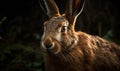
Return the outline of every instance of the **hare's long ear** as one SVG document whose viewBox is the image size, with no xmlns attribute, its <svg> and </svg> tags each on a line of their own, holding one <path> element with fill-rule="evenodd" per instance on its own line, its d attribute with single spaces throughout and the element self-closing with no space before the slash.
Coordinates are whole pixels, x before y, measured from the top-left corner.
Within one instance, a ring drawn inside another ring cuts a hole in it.
<svg viewBox="0 0 120 71">
<path fill-rule="evenodd" d="M 55 0 L 40 0 L 40 6 L 42 7 L 43 11 L 45 11 L 49 17 L 50 18 L 55 16 L 59 16 L 60 15 L 59 10 L 55 2 L 53 1 Z M 44 3 L 41 3 L 42 2 Z"/>
<path fill-rule="evenodd" d="M 82 12 L 84 6 L 85 0 L 68 0 L 67 5 L 66 3 L 66 8 L 65 15 L 68 20 L 70 23 L 70 24 L 74 24 L 76 21 L 77 16 L 80 15 L 81 11 Z"/>
</svg>

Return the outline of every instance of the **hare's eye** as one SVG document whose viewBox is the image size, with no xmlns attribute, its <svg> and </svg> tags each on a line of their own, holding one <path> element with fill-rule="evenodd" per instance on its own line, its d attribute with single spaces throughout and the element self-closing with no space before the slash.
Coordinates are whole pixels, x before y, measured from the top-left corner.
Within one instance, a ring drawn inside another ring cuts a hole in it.
<svg viewBox="0 0 120 71">
<path fill-rule="evenodd" d="M 67 26 L 62 26 L 61 31 L 62 33 L 66 33 L 67 31 Z"/>
</svg>

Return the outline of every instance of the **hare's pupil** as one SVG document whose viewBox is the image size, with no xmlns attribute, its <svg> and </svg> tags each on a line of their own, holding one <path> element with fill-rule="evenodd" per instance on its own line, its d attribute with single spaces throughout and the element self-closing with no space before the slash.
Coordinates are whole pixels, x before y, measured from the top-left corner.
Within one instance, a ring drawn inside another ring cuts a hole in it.
<svg viewBox="0 0 120 71">
<path fill-rule="evenodd" d="M 65 27 L 64 25 L 61 30 L 62 33 L 65 33 L 67 29 L 66 25 Z"/>
</svg>

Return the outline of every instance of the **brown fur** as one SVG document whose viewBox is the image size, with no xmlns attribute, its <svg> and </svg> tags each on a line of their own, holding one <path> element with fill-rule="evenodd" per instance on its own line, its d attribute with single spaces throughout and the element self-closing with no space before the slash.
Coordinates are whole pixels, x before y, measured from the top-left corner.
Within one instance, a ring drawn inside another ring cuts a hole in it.
<svg viewBox="0 0 120 71">
<path fill-rule="evenodd" d="M 92 36 L 81 32 L 80 31 L 78 35 L 78 33 L 76 34 L 78 37 L 79 41 L 76 46 L 72 49 L 62 51 L 56 55 L 52 54 L 49 53 L 45 54 L 45 61 L 46 71 L 120 71 L 120 47 L 113 43 L 111 43 L 97 36 Z"/>
<path fill-rule="evenodd" d="M 74 28 L 76 19 L 79 14 L 80 9 L 81 11 L 82 5 L 83 3 L 84 5 L 84 0 L 72 0 L 68 0 L 69 5 L 68 3 L 67 9 L 71 11 L 66 12 L 65 11 L 65 15 L 60 15 L 56 4 L 55 4 L 54 0 L 45 0 L 46 4 L 47 4 L 47 8 L 50 15 L 50 19 L 44 23 L 44 33 L 42 37 L 41 43 L 41 47 L 44 52 L 45 52 L 44 56 L 45 68 L 46 71 L 120 71 L 120 46 L 119 46 L 114 43 L 108 41 L 104 39 L 97 36 L 93 36 L 85 33 L 83 32 L 75 32 Z M 73 2 L 71 1 L 74 1 L 75 5 L 75 8 L 73 5 L 73 10 L 72 12 L 71 5 Z M 55 8 L 52 10 L 50 9 Z"/>
</svg>

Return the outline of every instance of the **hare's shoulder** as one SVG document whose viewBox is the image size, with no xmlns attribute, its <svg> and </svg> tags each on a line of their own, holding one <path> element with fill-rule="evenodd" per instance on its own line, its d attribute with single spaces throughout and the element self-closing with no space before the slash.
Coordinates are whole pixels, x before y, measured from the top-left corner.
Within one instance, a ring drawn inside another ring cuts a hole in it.
<svg viewBox="0 0 120 71">
<path fill-rule="evenodd" d="M 107 50 L 111 52 L 119 52 L 119 56 L 120 54 L 120 46 L 115 43 L 111 41 L 109 41 L 106 39 L 102 38 L 98 36 L 91 35 L 83 32 L 77 32 L 78 40 L 79 40 L 78 43 L 81 43 L 79 44 L 84 45 L 82 44 L 90 46 L 90 48 L 102 50 L 106 50 L 107 52 Z"/>
</svg>

